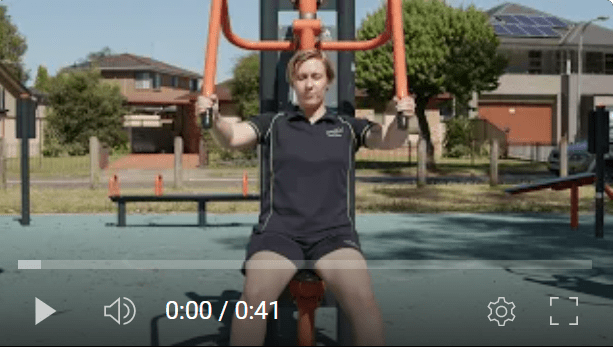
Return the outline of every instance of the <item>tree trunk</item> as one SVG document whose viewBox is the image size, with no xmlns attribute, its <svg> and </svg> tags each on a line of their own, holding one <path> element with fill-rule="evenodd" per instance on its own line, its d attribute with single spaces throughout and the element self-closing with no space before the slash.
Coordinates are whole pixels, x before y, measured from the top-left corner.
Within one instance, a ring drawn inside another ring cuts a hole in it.
<svg viewBox="0 0 613 347">
<path fill-rule="evenodd" d="M 425 139 L 427 147 L 426 146 L 427 154 L 427 159 L 426 166 L 428 171 L 436 171 L 436 165 L 434 153 L 434 147 L 432 142 L 430 129 L 425 112 L 429 99 L 425 97 L 417 97 L 415 100 L 416 109 L 415 111 L 418 119 L 420 130 L 421 137 Z"/>
</svg>

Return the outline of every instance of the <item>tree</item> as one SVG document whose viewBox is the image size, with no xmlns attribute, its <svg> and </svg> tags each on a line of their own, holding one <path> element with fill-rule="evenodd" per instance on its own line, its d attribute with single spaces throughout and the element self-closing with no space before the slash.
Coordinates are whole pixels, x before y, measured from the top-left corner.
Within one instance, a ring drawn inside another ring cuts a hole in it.
<svg viewBox="0 0 613 347">
<path fill-rule="evenodd" d="M 33 87 L 40 91 L 48 93 L 50 90 L 51 79 L 48 75 L 48 71 L 46 67 L 42 65 L 38 67 L 36 79 Z"/>
<path fill-rule="evenodd" d="M 88 53 L 87 60 L 90 62 L 94 62 L 103 57 L 108 56 L 113 54 L 112 50 L 107 46 L 104 47 L 104 48 L 99 51 L 95 52 Z"/>
<path fill-rule="evenodd" d="M 81 69 L 61 73 L 55 77 L 49 92 L 50 111 L 47 116 L 47 124 L 45 136 L 48 145 L 45 149 L 46 155 L 59 155 L 63 153 L 71 155 L 85 155 L 88 151 L 89 137 L 95 136 L 111 147 L 117 147 L 127 142 L 127 136 L 122 128 L 123 117 L 127 112 L 124 106 L 125 100 L 117 85 L 112 85 L 102 82 L 100 71 L 96 69 Z"/>
<path fill-rule="evenodd" d="M 260 55 L 256 52 L 240 58 L 233 69 L 233 78 L 230 85 L 232 97 L 237 101 L 239 114 L 243 120 L 249 116 L 259 114 L 259 101 Z"/>
<path fill-rule="evenodd" d="M 428 165 L 430 169 L 435 169 L 434 151 L 429 126 L 426 119 L 425 110 L 430 99 L 441 93 L 450 92 L 456 97 L 460 105 L 467 104 L 473 91 L 477 92 L 495 90 L 498 86 L 498 80 L 508 63 L 506 58 L 497 52 L 499 41 L 489 23 L 487 15 L 479 11 L 472 5 L 466 10 L 452 8 L 439 1 L 412 0 L 403 2 L 403 18 L 405 38 L 407 73 L 409 81 L 410 91 L 415 96 L 416 110 L 421 134 L 427 143 Z M 372 105 L 386 105 L 394 94 L 393 48 L 391 41 L 386 44 L 373 50 L 356 52 L 356 86 L 367 89 Z M 367 17 L 358 31 L 357 39 L 364 40 L 375 38 L 385 30 L 386 8 L 382 6 L 373 14 Z"/>
<path fill-rule="evenodd" d="M 27 49 L 27 46 L 25 38 L 19 34 L 16 26 L 11 23 L 11 19 L 9 15 L 7 15 L 7 7 L 4 5 L 0 5 L 0 61 L 6 64 L 8 69 L 13 76 L 22 83 L 26 83 L 29 78 L 29 73 L 25 70 L 22 58 Z"/>
</svg>

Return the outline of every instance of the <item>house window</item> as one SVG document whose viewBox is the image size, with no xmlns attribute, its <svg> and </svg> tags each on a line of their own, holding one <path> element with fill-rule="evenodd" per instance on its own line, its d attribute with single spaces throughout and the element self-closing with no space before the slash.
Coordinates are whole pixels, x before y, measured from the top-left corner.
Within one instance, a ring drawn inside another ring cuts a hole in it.
<svg viewBox="0 0 613 347">
<path fill-rule="evenodd" d="M 529 51 L 528 55 L 529 61 L 529 65 L 528 72 L 531 74 L 541 74 L 542 72 L 542 52 L 540 51 Z"/>
<path fill-rule="evenodd" d="M 605 73 L 608 74 L 613 74 L 613 53 L 611 53 L 605 55 Z"/>
<path fill-rule="evenodd" d="M 140 89 L 150 89 L 151 87 L 151 78 L 149 72 L 138 72 L 136 73 L 135 84 L 135 88 Z"/>
<path fill-rule="evenodd" d="M 190 79 L 190 91 L 198 91 L 199 87 L 198 85 L 199 83 L 198 79 Z"/>
<path fill-rule="evenodd" d="M 585 59 L 585 66 L 584 64 L 585 72 L 588 73 L 598 74 L 602 73 L 603 67 L 603 52 L 586 52 Z"/>
<path fill-rule="evenodd" d="M 153 84 L 153 88 L 155 89 L 159 89 L 161 86 L 161 75 L 159 73 L 155 73 L 154 75 Z"/>
<path fill-rule="evenodd" d="M 172 87 L 173 87 L 177 88 L 179 85 L 179 78 L 176 76 L 172 76 Z"/>
</svg>

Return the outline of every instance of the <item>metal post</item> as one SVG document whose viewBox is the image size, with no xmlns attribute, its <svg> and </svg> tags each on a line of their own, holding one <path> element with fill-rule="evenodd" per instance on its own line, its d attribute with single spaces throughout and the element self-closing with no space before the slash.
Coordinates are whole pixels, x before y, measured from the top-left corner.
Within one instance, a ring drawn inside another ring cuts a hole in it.
<svg viewBox="0 0 613 347">
<path fill-rule="evenodd" d="M 260 113 L 271 112 L 277 112 L 278 108 L 277 85 L 277 78 L 281 78 L 281 76 L 278 77 L 276 73 L 279 52 L 275 51 L 260 51 Z M 278 17 L 279 5 L 278 1 L 260 0 L 260 40 L 278 40 Z"/>
<path fill-rule="evenodd" d="M 118 227 L 125 227 L 126 225 L 126 205 L 125 201 L 119 201 L 118 204 Z"/>
<path fill-rule="evenodd" d="M 596 129 L 596 174 L 597 178 L 595 188 L 595 234 L 596 238 L 603 238 L 604 212 L 604 189 L 605 169 L 604 154 L 609 148 L 609 113 L 605 110 L 604 106 L 598 106 L 595 114 L 598 126 Z"/>
<path fill-rule="evenodd" d="M 198 203 L 198 225 L 201 226 L 206 226 L 206 201 L 203 200 L 199 200 Z"/>
<path fill-rule="evenodd" d="M 22 207 L 22 215 L 20 221 L 21 225 L 25 226 L 30 225 L 30 196 L 29 165 L 29 122 L 30 118 L 28 114 L 30 108 L 28 104 L 29 100 L 20 98 L 17 101 L 17 115 L 21 120 L 21 159 L 21 173 Z"/>
</svg>

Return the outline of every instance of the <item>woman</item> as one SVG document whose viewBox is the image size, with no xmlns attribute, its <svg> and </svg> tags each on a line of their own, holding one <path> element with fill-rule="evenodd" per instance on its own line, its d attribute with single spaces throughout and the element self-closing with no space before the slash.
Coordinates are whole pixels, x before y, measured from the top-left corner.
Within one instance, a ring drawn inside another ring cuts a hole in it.
<svg viewBox="0 0 613 347">
<path fill-rule="evenodd" d="M 325 94 L 335 76 L 331 62 L 321 50 L 297 51 L 288 64 L 287 78 L 296 93 L 299 107 L 279 114 L 261 114 L 243 122 L 231 123 L 220 119 L 216 95 L 198 97 L 197 113 L 201 114 L 208 108 L 213 107 L 213 136 L 223 147 L 235 149 L 253 148 L 259 143 L 262 147 L 262 176 L 261 207 L 259 221 L 251 236 L 243 269 L 245 280 L 241 299 L 255 310 L 263 301 L 269 311 L 268 303 L 276 300 L 305 260 L 314 262 L 313 268 L 336 298 L 352 324 L 354 343 L 366 345 L 384 345 L 383 321 L 373 294 L 370 278 L 350 213 L 350 167 L 354 165 L 351 154 L 364 144 L 368 148 L 391 149 L 403 145 L 408 133 L 398 129 L 395 119 L 384 127 L 368 120 L 332 114 L 325 106 Z M 234 316 L 230 341 L 231 345 L 246 344 L 264 344 L 266 324 L 264 319 L 240 320 Z M 414 102 L 410 96 L 396 102 L 396 109 L 408 116 L 414 115 Z M 330 265 L 352 263 L 351 269 Z"/>
</svg>

